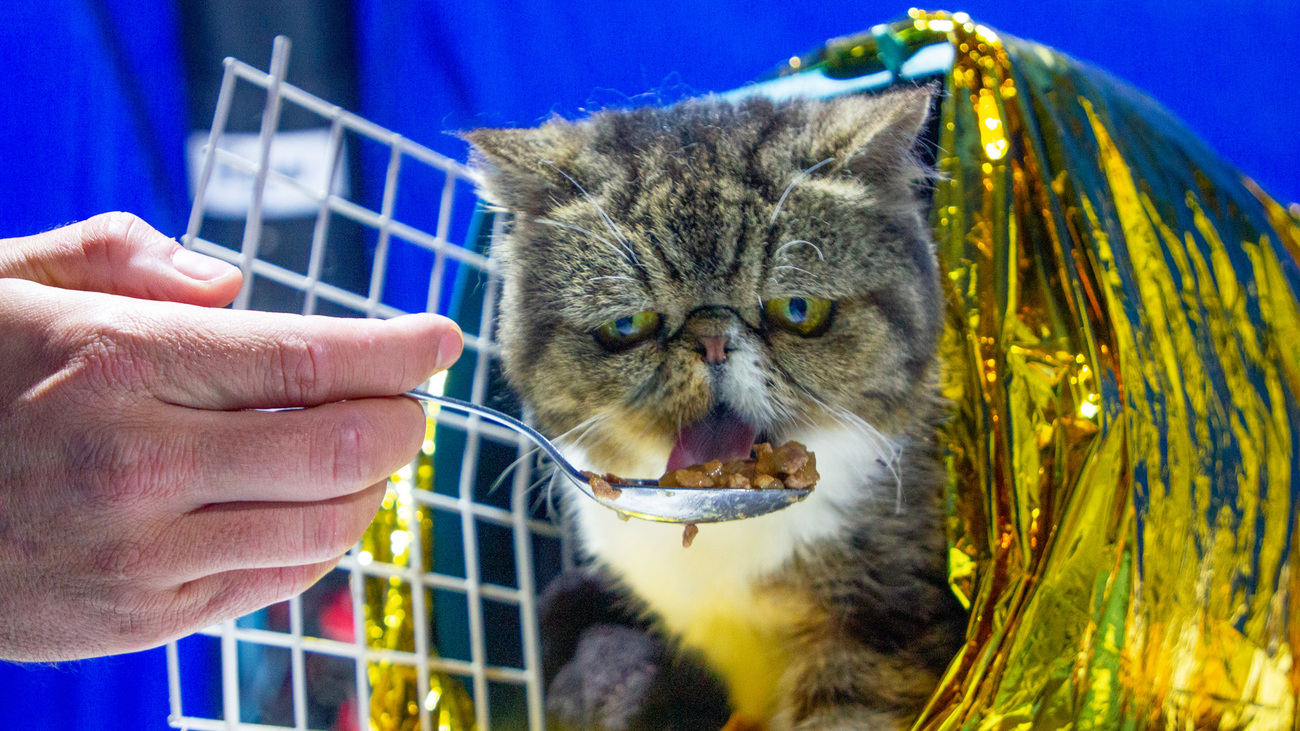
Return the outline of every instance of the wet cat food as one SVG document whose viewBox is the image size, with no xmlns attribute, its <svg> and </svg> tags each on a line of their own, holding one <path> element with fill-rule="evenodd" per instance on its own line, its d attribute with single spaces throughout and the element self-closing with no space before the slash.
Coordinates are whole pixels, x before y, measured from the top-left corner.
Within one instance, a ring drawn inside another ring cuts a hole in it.
<svg viewBox="0 0 1300 731">
<path fill-rule="evenodd" d="M 613 475 L 606 475 L 602 476 L 587 472 L 583 472 L 583 475 L 587 477 L 590 485 L 595 496 L 602 499 L 615 500 L 621 495 L 621 490 L 612 486 L 611 482 L 615 483 L 619 483 L 619 478 Z"/>
<path fill-rule="evenodd" d="M 716 460 L 667 472 L 657 483 L 664 487 L 782 489 L 803 489 L 813 487 L 819 478 L 816 468 L 815 456 L 800 443 L 792 441 L 774 448 L 768 442 L 754 445 L 750 459 L 722 461 Z"/>
<path fill-rule="evenodd" d="M 816 469 L 815 456 L 800 443 L 792 441 L 774 448 L 768 442 L 754 445 L 749 459 L 723 461 L 715 460 L 668 472 L 657 481 L 660 487 L 767 489 L 811 489 L 820 477 Z M 619 498 L 622 492 L 616 485 L 632 483 L 614 474 L 601 475 L 583 471 L 596 498 L 613 501 Z"/>
<path fill-rule="evenodd" d="M 683 548 L 688 548 L 692 545 L 693 541 L 699 532 L 698 526 L 694 523 L 686 523 L 684 529 L 682 539 L 682 544 Z"/>
</svg>

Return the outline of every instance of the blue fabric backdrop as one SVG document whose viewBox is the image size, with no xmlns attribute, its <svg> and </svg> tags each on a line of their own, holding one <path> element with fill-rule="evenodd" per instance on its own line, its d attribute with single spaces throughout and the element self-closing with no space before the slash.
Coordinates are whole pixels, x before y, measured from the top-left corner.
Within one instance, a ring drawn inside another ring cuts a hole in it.
<svg viewBox="0 0 1300 731">
<path fill-rule="evenodd" d="M 445 132 L 474 126 L 534 124 L 554 112 L 573 117 L 585 109 L 736 87 L 833 36 L 860 30 L 905 13 L 906 4 L 847 2 L 602 2 L 598 0 L 443 1 L 356 0 L 362 115 L 462 160 L 464 145 Z M 0 237 L 34 233 L 110 209 L 134 210 L 171 236 L 181 234 L 188 209 L 182 154 L 186 131 L 184 90 L 174 8 L 169 4 L 119 0 L 22 0 L 7 4 L 0 40 Z M 1283 201 L 1300 200 L 1300 118 L 1294 88 L 1300 37 L 1294 30 L 1299 8 L 1294 0 L 1165 3 L 1148 0 L 1076 0 L 1067 19 L 1053 2 L 973 0 L 949 6 L 1008 33 L 1034 39 L 1101 66 L 1149 91 L 1224 155 Z M 162 651 L 157 651 L 77 663 L 31 666 L 0 663 L 0 729 L 166 729 L 167 694 Z M 364 172 L 378 181 L 383 165 Z"/>
</svg>

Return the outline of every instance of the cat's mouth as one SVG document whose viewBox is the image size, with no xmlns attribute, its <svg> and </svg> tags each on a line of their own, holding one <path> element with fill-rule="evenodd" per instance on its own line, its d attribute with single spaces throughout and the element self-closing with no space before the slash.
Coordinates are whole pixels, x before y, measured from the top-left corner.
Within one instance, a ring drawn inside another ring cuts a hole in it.
<svg viewBox="0 0 1300 731">
<path fill-rule="evenodd" d="M 701 419 L 693 423 L 683 426 L 668 459 L 667 472 L 715 460 L 725 461 L 748 458 L 756 439 L 760 434 L 758 429 L 744 420 L 739 414 L 725 405 L 719 405 Z"/>
</svg>

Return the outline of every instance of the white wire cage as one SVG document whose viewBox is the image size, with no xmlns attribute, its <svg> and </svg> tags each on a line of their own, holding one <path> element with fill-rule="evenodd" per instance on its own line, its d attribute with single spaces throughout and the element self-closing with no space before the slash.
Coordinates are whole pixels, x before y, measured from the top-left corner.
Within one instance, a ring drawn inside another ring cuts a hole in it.
<svg viewBox="0 0 1300 731">
<path fill-rule="evenodd" d="M 378 523 L 327 578 L 300 596 L 244 618 L 222 623 L 167 646 L 171 727 L 196 731 L 246 729 L 492 729 L 545 727 L 536 609 L 537 588 L 573 561 L 562 533 L 529 493 L 539 469 L 528 456 L 533 446 L 517 433 L 472 416 L 435 411 L 421 456 L 392 479 Z M 408 286 L 428 270 L 423 308 L 456 317 L 465 332 L 465 352 L 457 366 L 428 387 L 499 407 L 492 326 L 498 282 L 484 244 L 498 230 L 477 200 L 472 172 L 461 164 L 285 82 L 290 42 L 277 38 L 268 72 L 228 58 L 210 132 L 198 145 L 193 207 L 182 245 L 240 266 L 245 284 L 233 307 L 386 318 L 420 307 L 394 305 L 385 290 L 397 276 Z M 371 206 L 346 179 L 348 153 L 358 148 L 387 167 L 381 192 L 371 189 Z M 259 133 L 241 136 L 226 131 L 234 102 L 251 94 L 261 100 Z M 283 163 L 304 132 L 280 127 L 286 111 L 315 119 L 316 150 L 296 155 L 299 165 Z M 337 254 L 345 246 L 363 252 L 368 276 Z M 274 228 L 285 209 L 297 216 L 297 228 Z M 394 268 L 390 258 L 398 248 L 412 264 Z"/>
</svg>

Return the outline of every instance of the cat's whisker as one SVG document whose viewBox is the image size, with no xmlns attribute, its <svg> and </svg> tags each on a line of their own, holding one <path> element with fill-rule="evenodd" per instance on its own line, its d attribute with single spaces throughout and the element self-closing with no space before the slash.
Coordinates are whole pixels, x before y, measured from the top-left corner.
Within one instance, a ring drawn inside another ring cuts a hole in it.
<svg viewBox="0 0 1300 731">
<path fill-rule="evenodd" d="M 554 444 L 560 444 L 563 440 L 571 437 L 575 431 L 582 429 L 582 434 L 575 438 L 579 440 L 597 423 L 608 416 L 608 412 L 602 412 L 587 419 L 551 440 Z M 521 456 L 506 467 L 493 483 L 488 492 L 492 493 L 499 488 L 507 476 L 513 472 L 521 463 L 538 453 L 539 448 L 533 446 Z M 534 489 L 531 485 L 529 490 Z"/>
<path fill-rule="evenodd" d="M 861 433 L 868 437 L 885 452 L 886 463 L 894 477 L 899 478 L 898 464 L 901 460 L 903 449 L 901 444 L 885 435 L 872 425 L 851 412 L 839 408 L 844 423 L 851 425 Z"/>
<path fill-rule="evenodd" d="M 814 165 L 797 175 L 784 191 L 774 209 L 769 225 L 774 225 L 783 204 L 794 187 L 805 178 L 818 169 L 829 163 L 833 162 L 835 158 L 831 157 L 824 160 Z"/>
<path fill-rule="evenodd" d="M 611 248 L 621 257 L 626 261 L 632 263 L 633 259 L 629 259 L 627 253 L 611 242 L 607 239 L 587 229 L 574 225 L 561 222 L 546 218 L 538 217 L 533 220 L 541 224 L 570 230 L 587 235 L 605 244 Z"/>
<path fill-rule="evenodd" d="M 815 426 L 816 423 L 811 414 L 802 409 L 796 411 L 794 406 L 789 406 L 787 410 L 789 420 L 809 426 Z"/>
<path fill-rule="evenodd" d="M 611 416 L 612 411 L 602 411 L 581 422 L 565 432 L 555 437 L 550 441 L 558 445 L 563 445 L 566 440 L 572 440 L 572 446 L 581 447 L 581 441 L 598 425 Z"/>
<path fill-rule="evenodd" d="M 895 511 L 901 514 L 903 510 L 903 482 L 901 472 L 901 461 L 903 450 L 902 444 L 886 436 L 873 425 L 849 411 L 840 407 L 836 407 L 836 411 L 849 423 L 853 424 L 860 432 L 872 437 L 874 441 L 887 452 L 882 462 L 894 479 L 896 488 Z"/>
<path fill-rule="evenodd" d="M 778 266 L 772 267 L 772 271 L 781 270 L 792 270 L 800 272 L 805 274 L 811 277 L 816 276 L 802 268 L 791 265 L 782 265 Z"/>
<path fill-rule="evenodd" d="M 504 469 L 501 472 L 488 489 L 488 494 L 490 495 L 500 488 L 510 474 L 522 463 L 536 454 L 540 449 L 536 447 L 531 447 Z"/>
<path fill-rule="evenodd" d="M 609 412 L 602 412 L 588 418 L 551 440 L 554 444 L 559 444 L 565 440 L 572 440 L 575 445 L 579 445 L 582 439 L 600 422 L 609 417 Z M 537 446 L 527 450 L 500 473 L 488 489 L 488 495 L 493 494 L 503 485 L 507 478 L 527 460 L 536 456 L 540 450 Z M 546 474 L 536 480 L 525 489 L 525 496 L 538 488 L 547 480 L 551 479 L 556 473 L 554 469 L 546 470 Z M 548 490 L 546 498 L 548 503 L 548 511 L 553 509 Z M 538 504 L 533 504 L 532 509 L 536 508 Z"/>
<path fill-rule="evenodd" d="M 541 159 L 542 163 L 548 165 L 557 171 L 579 190 L 584 197 L 597 211 L 599 215 L 616 240 L 626 249 L 630 263 L 639 264 L 634 251 L 626 239 L 621 234 L 612 219 L 587 191 L 572 177 L 550 161 Z"/>
<path fill-rule="evenodd" d="M 592 277 L 587 280 L 590 282 L 594 282 L 602 280 L 616 280 L 632 282 L 637 281 L 629 277 L 614 275 L 602 276 Z"/>
<path fill-rule="evenodd" d="M 796 410 L 794 405 L 782 402 L 778 400 L 769 398 L 762 401 L 761 406 L 768 413 L 763 417 L 766 422 L 764 431 L 772 431 L 780 424 L 812 424 L 811 420 L 806 413 Z"/>
<path fill-rule="evenodd" d="M 539 476 L 525 489 L 525 498 L 535 492 L 535 497 L 529 504 L 529 510 L 534 512 L 545 503 L 548 518 L 557 513 L 551 494 L 556 479 L 563 479 L 562 474 L 556 469 L 543 469 L 545 463 L 539 463 Z"/>
<path fill-rule="evenodd" d="M 791 246 L 798 244 L 803 244 L 811 247 L 815 250 L 820 261 L 825 262 L 825 258 L 821 249 L 810 241 L 802 240 L 792 240 L 782 245 L 776 249 L 772 256 L 774 260 L 781 255 L 783 251 Z"/>
<path fill-rule="evenodd" d="M 548 517 L 558 515 L 553 496 L 556 483 L 561 479 L 561 473 L 557 470 L 551 470 L 550 479 L 547 486 L 546 497 Z"/>
<path fill-rule="evenodd" d="M 822 403 L 836 415 L 846 422 L 852 424 L 861 431 L 871 436 L 878 445 L 888 450 L 890 458 L 895 458 L 901 454 L 902 448 L 899 443 L 882 433 L 873 425 L 847 409 L 837 406 L 832 406 Z"/>
<path fill-rule="evenodd" d="M 804 387 L 805 395 L 826 410 L 828 414 L 848 428 L 859 433 L 885 454 L 880 461 L 894 479 L 895 487 L 895 511 L 901 514 L 903 510 L 903 483 L 901 471 L 902 444 L 884 434 L 869 422 L 845 408 L 829 404 Z"/>
<path fill-rule="evenodd" d="M 526 494 L 532 493 L 536 490 L 536 496 L 534 500 L 530 505 L 530 512 L 535 512 L 545 503 L 548 517 L 553 514 L 554 508 L 550 498 L 550 487 L 545 491 L 538 489 L 553 483 L 557 475 L 554 471 L 549 471 L 539 476 L 527 489 Z"/>
<path fill-rule="evenodd" d="M 902 513 L 902 492 L 903 486 L 901 474 L 897 466 L 900 453 L 895 451 L 887 451 L 884 456 L 875 460 L 888 471 L 893 478 L 895 486 L 895 513 Z M 880 448 L 886 450 L 892 450 L 892 443 L 881 444 L 878 434 L 873 427 L 865 431 L 862 426 L 850 420 L 840 417 L 840 422 L 846 426 L 858 432 Z"/>
<path fill-rule="evenodd" d="M 613 414 L 611 410 L 598 413 L 585 420 L 550 440 L 558 446 L 566 444 L 581 448 L 583 442 L 599 424 L 608 419 Z M 554 499 L 554 492 L 556 481 L 562 477 L 562 473 L 557 466 L 551 465 L 549 469 L 545 469 L 546 474 L 530 487 L 529 491 L 536 489 L 546 483 L 545 499 L 547 507 L 548 515 L 557 515 Z M 539 465 L 539 469 L 544 469 L 546 465 Z"/>
</svg>

